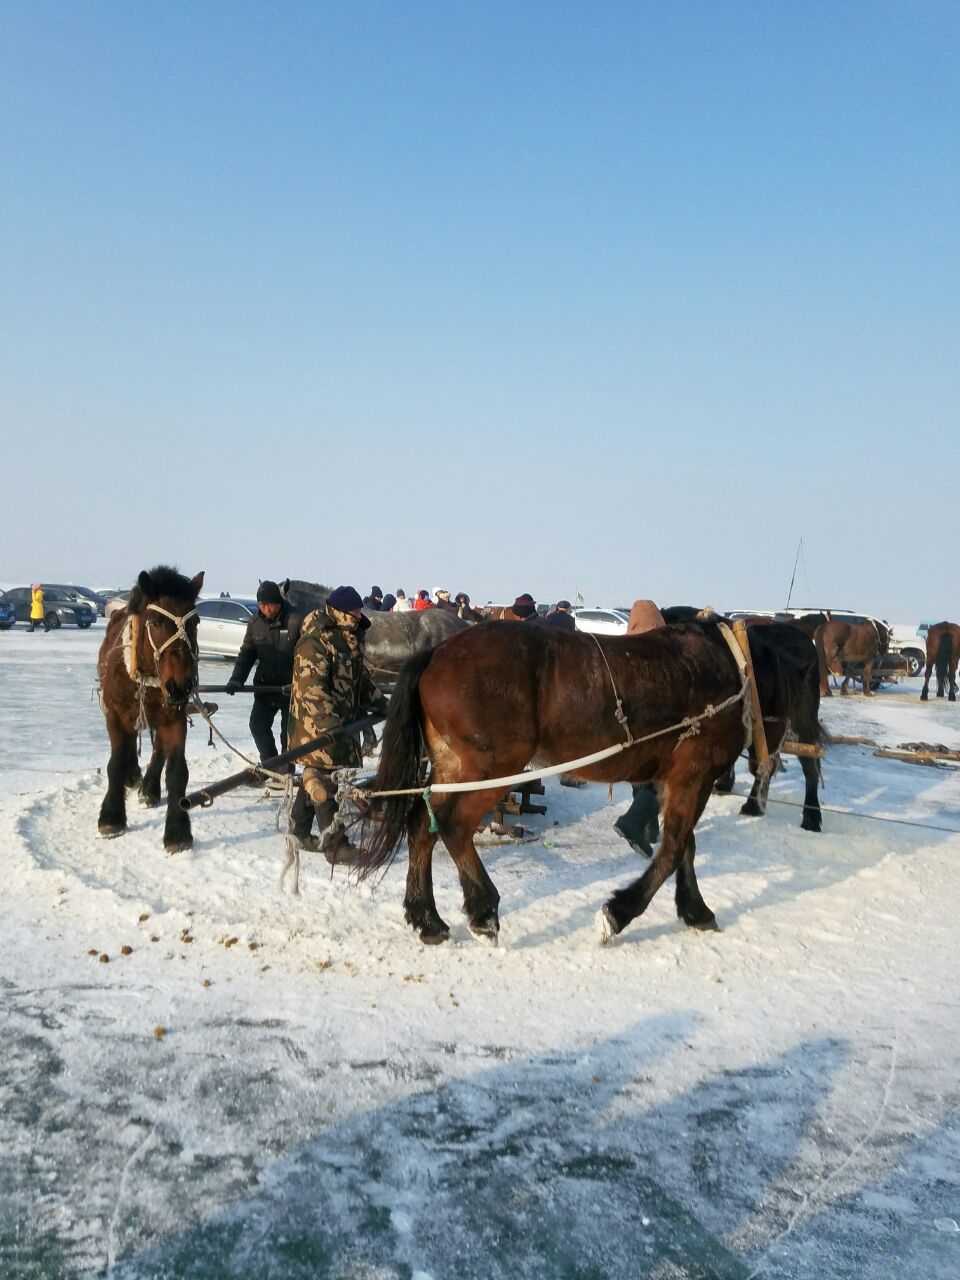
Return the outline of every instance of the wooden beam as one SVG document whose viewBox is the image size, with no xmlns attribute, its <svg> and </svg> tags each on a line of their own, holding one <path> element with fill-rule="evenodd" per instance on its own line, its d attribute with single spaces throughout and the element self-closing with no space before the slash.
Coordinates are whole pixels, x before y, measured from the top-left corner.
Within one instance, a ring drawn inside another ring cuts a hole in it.
<svg viewBox="0 0 960 1280">
<path fill-rule="evenodd" d="M 733 631 L 745 659 L 749 691 L 752 703 L 753 721 L 753 745 L 759 769 L 764 772 L 769 766 L 769 753 L 767 745 L 762 712 L 756 680 L 751 657 L 746 626 L 739 618 L 732 623 Z"/>
</svg>

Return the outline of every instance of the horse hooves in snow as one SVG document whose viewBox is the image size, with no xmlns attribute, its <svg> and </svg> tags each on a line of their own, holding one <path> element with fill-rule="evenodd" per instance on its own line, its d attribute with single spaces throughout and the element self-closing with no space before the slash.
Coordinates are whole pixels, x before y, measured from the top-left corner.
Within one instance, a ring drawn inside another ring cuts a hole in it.
<svg viewBox="0 0 960 1280">
<path fill-rule="evenodd" d="M 126 834 L 127 829 L 126 825 L 114 824 L 98 824 L 98 831 L 102 838 L 111 839 L 119 837 Z"/>
</svg>

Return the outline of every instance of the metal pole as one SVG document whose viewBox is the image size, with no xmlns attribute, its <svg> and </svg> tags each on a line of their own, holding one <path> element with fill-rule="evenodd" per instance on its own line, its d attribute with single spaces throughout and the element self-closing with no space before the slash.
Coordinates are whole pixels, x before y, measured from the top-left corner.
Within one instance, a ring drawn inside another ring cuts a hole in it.
<svg viewBox="0 0 960 1280">
<path fill-rule="evenodd" d="M 261 769 L 274 771 L 307 755 L 317 747 L 336 738 L 360 733 L 365 729 L 383 721 L 385 717 L 381 714 L 372 714 L 344 725 L 339 726 L 302 745 L 263 762 L 259 768 L 250 767 L 208 786 L 186 795 L 179 801 L 181 810 L 188 811 L 198 807 L 209 807 L 215 798 L 246 783 L 255 781 Z"/>
</svg>

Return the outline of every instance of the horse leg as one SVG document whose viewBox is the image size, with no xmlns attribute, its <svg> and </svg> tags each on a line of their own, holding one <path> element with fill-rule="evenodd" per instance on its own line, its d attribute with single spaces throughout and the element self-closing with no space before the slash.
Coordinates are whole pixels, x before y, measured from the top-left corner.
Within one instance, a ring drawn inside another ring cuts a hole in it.
<svg viewBox="0 0 960 1280">
<path fill-rule="evenodd" d="M 463 907 L 471 931 L 478 937 L 496 943 L 500 929 L 498 911 L 500 895 L 488 874 L 477 852 L 474 842 L 475 833 L 484 814 L 490 811 L 503 794 L 502 789 L 460 793 L 451 797 L 452 803 L 436 816 L 444 843 L 457 869 L 463 893 Z"/>
<path fill-rule="evenodd" d="M 713 787 L 714 791 L 719 794 L 730 794 L 733 790 L 735 783 L 735 763 L 729 769 L 718 778 Z"/>
<path fill-rule="evenodd" d="M 820 780 L 820 769 L 819 760 L 801 756 L 800 761 L 805 780 L 805 793 L 801 825 L 802 829 L 819 833 L 822 829 L 822 818 L 818 793 L 818 788 Z"/>
<path fill-rule="evenodd" d="M 408 822 L 408 867 L 404 900 L 405 921 L 418 931 L 423 944 L 436 945 L 449 939 L 449 927 L 439 915 L 435 903 L 432 879 L 432 855 L 439 833 L 429 831 L 429 817 L 425 803 L 420 799 L 412 808 Z"/>
<path fill-rule="evenodd" d="M 643 875 L 627 887 L 616 891 L 605 903 L 600 914 L 601 939 L 606 942 L 644 911 L 661 885 L 687 858 L 682 887 L 678 887 L 678 910 L 687 924 L 700 929 L 716 928 L 715 918 L 700 896 L 693 867 L 693 850 L 688 854 L 688 847 L 696 824 L 708 800 L 714 776 L 705 776 L 695 748 L 681 760 L 676 752 L 673 764 L 661 789 L 662 817 L 662 837 L 658 851 Z"/>
<path fill-rule="evenodd" d="M 181 809 L 179 803 L 186 792 L 189 775 L 185 754 L 186 724 L 185 717 L 160 727 L 156 732 L 166 759 L 166 784 L 168 797 L 164 835 L 164 847 L 168 854 L 183 851 L 192 847 L 193 841 L 189 814 Z"/>
<path fill-rule="evenodd" d="M 678 918 L 691 927 L 706 931 L 719 931 L 714 913 L 707 907 L 701 895 L 694 867 L 696 848 L 695 835 L 691 833 L 676 872 L 675 899 Z"/>
<path fill-rule="evenodd" d="M 867 659 L 864 665 L 863 680 L 863 688 L 864 696 L 870 697 L 874 696 L 872 688 L 874 659 L 872 657 Z"/>
<path fill-rule="evenodd" d="M 749 756 L 749 768 L 754 779 L 750 794 L 742 806 L 740 812 L 743 816 L 764 816 L 768 795 L 770 779 L 773 771 L 773 756 L 770 762 L 771 768 L 762 774 L 758 771 L 758 763 L 755 751 L 751 745 Z"/>
<path fill-rule="evenodd" d="M 140 786 L 139 795 L 140 802 L 144 807 L 153 808 L 159 805 L 161 793 L 161 778 L 165 757 L 158 732 L 154 737 L 153 750 L 149 764 Z"/>
<path fill-rule="evenodd" d="M 107 767 L 108 789 L 101 806 L 98 821 L 98 830 L 102 836 L 109 838 L 121 835 L 127 830 L 125 791 L 126 782 L 132 771 L 138 768 L 136 752 L 136 733 L 127 728 L 118 715 L 108 711 L 107 726 L 111 744 L 111 755 Z"/>
<path fill-rule="evenodd" d="M 928 653 L 924 677 L 924 681 L 920 696 L 921 701 L 927 701 L 929 696 L 929 686 L 934 664 L 934 659 L 932 653 Z"/>
</svg>

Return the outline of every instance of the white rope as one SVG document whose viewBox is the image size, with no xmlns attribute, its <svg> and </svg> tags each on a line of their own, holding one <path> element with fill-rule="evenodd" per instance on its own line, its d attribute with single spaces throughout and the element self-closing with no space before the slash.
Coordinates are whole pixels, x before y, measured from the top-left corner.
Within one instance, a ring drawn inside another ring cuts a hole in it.
<svg viewBox="0 0 960 1280">
<path fill-rule="evenodd" d="M 377 791 L 362 790 L 363 797 L 374 798 L 408 795 L 420 795 L 424 792 L 446 794 L 508 787 L 568 772 L 574 772 L 591 764 L 618 754 L 629 748 L 677 732 L 681 732 L 674 750 L 686 739 L 699 734 L 701 723 L 721 713 L 742 700 L 749 686 L 744 682 L 738 692 L 716 705 L 708 704 L 704 711 L 696 715 L 686 717 L 677 723 L 623 743 L 619 743 L 592 754 L 559 764 L 498 778 L 473 781 L 430 784 L 424 787 Z"/>
</svg>

